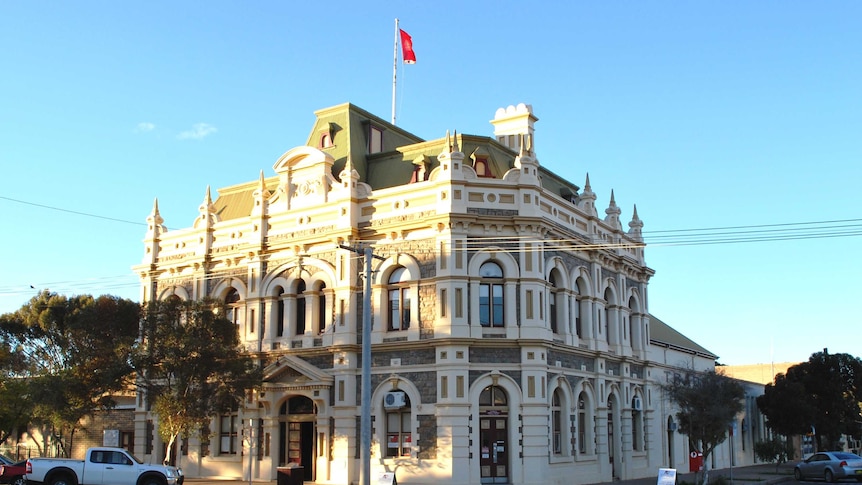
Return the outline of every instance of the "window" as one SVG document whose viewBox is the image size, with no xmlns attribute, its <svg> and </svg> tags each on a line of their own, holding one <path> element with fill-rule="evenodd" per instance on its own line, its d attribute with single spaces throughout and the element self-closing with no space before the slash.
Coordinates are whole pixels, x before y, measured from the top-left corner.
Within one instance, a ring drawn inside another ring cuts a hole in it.
<svg viewBox="0 0 862 485">
<path fill-rule="evenodd" d="M 610 308 L 613 299 L 613 295 L 610 289 L 606 289 L 604 294 L 605 304 L 602 314 L 606 342 L 610 344 L 612 341 L 610 332 L 611 330 L 611 316 Z"/>
<path fill-rule="evenodd" d="M 328 148 L 333 146 L 331 135 L 329 132 L 325 132 L 321 135 L 320 139 L 319 148 Z"/>
<path fill-rule="evenodd" d="M 482 279 L 479 286 L 480 325 L 486 327 L 501 327 L 504 325 L 503 320 L 503 273 L 501 268 L 497 263 L 489 261 L 480 266 L 479 275 Z"/>
<path fill-rule="evenodd" d="M 427 180 L 428 174 L 427 168 L 426 168 L 425 164 L 419 164 L 414 167 L 410 182 L 408 183 L 415 183 Z"/>
<path fill-rule="evenodd" d="M 239 326 L 241 322 L 240 318 L 241 308 L 239 303 L 240 296 L 235 288 L 231 288 L 225 298 L 226 314 L 228 320 Z"/>
<path fill-rule="evenodd" d="M 381 129 L 373 125 L 369 125 L 368 154 L 374 154 L 379 153 L 383 151 L 383 133 Z"/>
<path fill-rule="evenodd" d="M 219 453 L 223 455 L 233 455 L 237 453 L 238 443 L 238 431 L 239 421 L 237 411 L 220 415 L 219 432 Z"/>
<path fill-rule="evenodd" d="M 644 449 L 643 440 L 643 414 L 639 408 L 635 405 L 635 401 L 642 402 L 640 397 L 635 397 L 633 401 L 632 420 L 632 447 L 634 451 L 641 451 Z"/>
<path fill-rule="evenodd" d="M 561 393 L 560 389 L 556 389 L 553 394 L 552 407 L 552 439 L 553 453 L 556 455 L 562 455 L 562 444 L 563 438 L 562 434 L 563 424 L 562 418 Z"/>
<path fill-rule="evenodd" d="M 575 326 L 575 333 L 579 338 L 583 338 L 582 327 L 582 318 L 581 320 L 583 302 L 580 298 L 580 294 L 579 289 L 577 281 L 573 287 L 573 294 L 574 303 L 573 307 L 574 315 L 573 315 Z"/>
<path fill-rule="evenodd" d="M 404 407 L 397 409 L 388 409 L 386 415 L 386 457 L 394 458 L 404 456 L 410 456 L 412 443 L 411 424 L 412 420 L 411 413 L 411 406 L 409 396 L 405 396 L 406 403 Z"/>
<path fill-rule="evenodd" d="M 478 177 L 492 178 L 494 177 L 489 167 L 488 160 L 485 158 L 476 158 L 474 162 L 474 168 L 476 172 Z"/>
<path fill-rule="evenodd" d="M 304 280 L 299 280 L 296 292 L 296 335 L 303 335 L 306 330 L 306 299 L 305 295 L 306 289 L 306 284 Z"/>
<path fill-rule="evenodd" d="M 588 442 L 593 441 L 593 431 L 590 426 L 593 422 L 590 406 L 591 406 L 589 399 L 586 394 L 582 392 L 579 396 L 578 401 L 578 414 L 577 433 L 578 453 L 584 455 L 590 455 L 594 453 L 595 449 L 595 442 L 592 446 L 588 446 Z"/>
<path fill-rule="evenodd" d="M 325 291 L 326 287 L 325 283 L 321 283 L 317 291 L 316 308 L 315 310 L 316 326 L 318 333 L 321 334 L 326 331 L 327 315 Z"/>
<path fill-rule="evenodd" d="M 278 287 L 277 306 L 276 316 L 277 320 L 277 336 L 280 337 L 284 335 L 284 325 L 285 309 L 284 290 L 282 287 Z"/>
<path fill-rule="evenodd" d="M 556 277 L 556 271 L 552 271 L 549 278 L 550 291 L 549 306 L 549 319 L 550 327 L 553 333 L 558 333 L 558 307 L 557 303 L 558 298 L 562 298 L 562 294 L 557 286 Z"/>
<path fill-rule="evenodd" d="M 404 267 L 397 267 L 390 275 L 388 281 L 388 328 L 390 331 L 405 330 L 409 328 L 410 322 L 411 291 L 408 285 L 409 279 L 409 275 Z"/>
</svg>

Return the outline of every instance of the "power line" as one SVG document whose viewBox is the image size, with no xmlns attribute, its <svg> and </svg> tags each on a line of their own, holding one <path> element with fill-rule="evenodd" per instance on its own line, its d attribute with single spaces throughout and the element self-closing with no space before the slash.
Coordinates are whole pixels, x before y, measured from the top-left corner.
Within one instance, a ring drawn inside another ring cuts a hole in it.
<svg viewBox="0 0 862 485">
<path fill-rule="evenodd" d="M 465 251 L 509 251 L 508 245 L 528 243 L 544 246 L 548 250 L 586 251 L 628 249 L 647 246 L 652 248 L 663 247 L 774 242 L 815 239 L 825 239 L 862 236 L 862 218 L 714 227 L 642 231 L 643 243 L 625 240 L 602 242 L 591 241 L 585 237 L 581 238 L 539 239 L 534 236 L 490 236 L 470 237 L 463 241 Z M 97 291 L 138 287 L 141 283 L 137 276 L 130 273 L 125 275 L 109 276 L 81 280 L 61 281 L 0 286 L 0 296 L 19 295 L 31 295 L 38 288 L 52 288 L 54 292 L 84 293 L 90 289 Z M 129 224 L 146 226 L 145 223 L 132 221 L 66 209 L 0 196 L 1 199 L 42 208 Z M 354 244 L 376 244 L 382 253 L 386 253 L 386 245 L 379 240 L 351 240 Z M 204 279 L 219 279 L 224 276 L 211 272 Z M 437 253 L 439 248 L 425 249 Z M 619 236 L 611 232 L 612 237 Z"/>
<path fill-rule="evenodd" d="M 132 221 L 110 217 L 84 212 L 76 211 L 68 209 L 25 201 L 4 196 L 0 196 L 0 199 L 2 199 L 17 203 L 53 210 L 63 212 L 89 217 L 102 219 L 111 221 L 137 225 L 147 226 L 147 223 Z"/>
</svg>

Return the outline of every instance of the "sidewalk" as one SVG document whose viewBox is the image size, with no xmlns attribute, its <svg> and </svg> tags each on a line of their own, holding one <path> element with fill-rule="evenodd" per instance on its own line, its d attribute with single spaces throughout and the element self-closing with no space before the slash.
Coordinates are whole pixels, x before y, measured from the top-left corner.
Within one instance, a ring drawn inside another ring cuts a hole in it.
<svg viewBox="0 0 862 485">
<path fill-rule="evenodd" d="M 710 482 L 714 481 L 720 476 L 725 478 L 727 485 L 773 485 L 794 480 L 793 473 L 795 462 L 789 462 L 778 466 L 771 464 L 761 464 L 749 466 L 710 470 L 709 474 Z M 246 485 L 248 481 L 228 479 L 187 478 L 184 483 L 188 485 Z M 620 480 L 603 484 L 591 484 L 595 485 L 657 485 L 657 475 L 654 476 L 628 480 Z M 685 483 L 692 485 L 700 485 L 695 473 L 685 472 L 677 474 L 677 484 L 681 485 Z M 277 485 L 277 480 L 270 481 L 254 481 L 251 485 Z M 316 485 L 312 482 L 304 482 L 304 485 Z"/>
<path fill-rule="evenodd" d="M 794 480 L 793 473 L 795 462 L 790 462 L 777 466 L 773 464 L 762 464 L 740 467 L 709 470 L 709 481 L 713 482 L 719 477 L 724 477 L 728 485 L 773 485 Z M 636 479 L 615 481 L 613 485 L 656 485 L 658 475 L 654 476 Z M 684 484 L 699 485 L 698 477 L 701 481 L 703 476 L 697 477 L 696 473 L 686 472 L 682 473 L 678 472 L 677 477 L 677 484 Z"/>
</svg>

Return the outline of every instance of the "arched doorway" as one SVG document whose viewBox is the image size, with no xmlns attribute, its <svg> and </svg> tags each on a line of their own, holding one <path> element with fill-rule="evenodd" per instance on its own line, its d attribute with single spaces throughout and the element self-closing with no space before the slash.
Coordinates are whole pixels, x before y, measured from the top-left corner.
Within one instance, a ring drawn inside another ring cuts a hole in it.
<svg viewBox="0 0 862 485">
<path fill-rule="evenodd" d="M 314 458 L 314 449 L 316 409 L 312 400 L 303 396 L 296 396 L 289 399 L 282 404 L 279 411 L 279 443 L 278 466 L 303 466 L 304 481 L 315 481 Z"/>
<path fill-rule="evenodd" d="M 507 395 L 503 388 L 493 385 L 485 388 L 479 396 L 479 419 L 480 471 L 481 483 L 509 483 L 509 433 L 508 426 L 509 412 Z"/>
</svg>

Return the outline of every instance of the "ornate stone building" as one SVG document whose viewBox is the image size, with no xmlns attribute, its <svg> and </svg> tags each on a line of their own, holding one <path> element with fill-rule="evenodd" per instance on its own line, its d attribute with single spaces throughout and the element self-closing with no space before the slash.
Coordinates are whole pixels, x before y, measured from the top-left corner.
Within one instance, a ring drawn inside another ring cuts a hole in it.
<svg viewBox="0 0 862 485">
<path fill-rule="evenodd" d="M 208 188 L 192 227 L 167 231 L 156 204 L 148 220 L 144 260 L 134 268 L 142 281 L 142 299 L 215 297 L 223 301 L 245 344 L 265 365 L 266 381 L 261 392 L 250 394 L 243 407 L 213 418 L 207 443 L 193 436 L 181 446 L 180 464 L 189 476 L 275 479 L 278 466 L 302 465 L 306 481 L 343 484 L 359 482 L 362 306 L 371 301 L 371 358 L 372 474 L 394 470 L 400 483 L 515 484 L 589 483 L 654 475 L 660 466 L 687 467 L 688 442 L 674 431 L 673 416 L 658 387 L 675 368 L 712 368 L 716 357 L 648 314 L 647 286 L 654 271 L 645 265 L 640 221 L 636 208 L 625 225 L 611 191 L 608 207 L 600 215 L 588 175 L 583 189 L 553 173 L 537 161 L 532 108 L 526 105 L 497 110 L 492 137 L 455 134 L 426 141 L 348 103 L 318 111 L 307 144 L 290 149 L 273 164 L 274 175 L 245 173 L 252 181 L 220 189 L 214 201 Z M 162 449 L 143 395 L 137 405 L 135 450 L 158 459 Z M 344 248 L 372 247 L 374 256 L 370 298 L 364 294 L 362 255 Z"/>
</svg>

